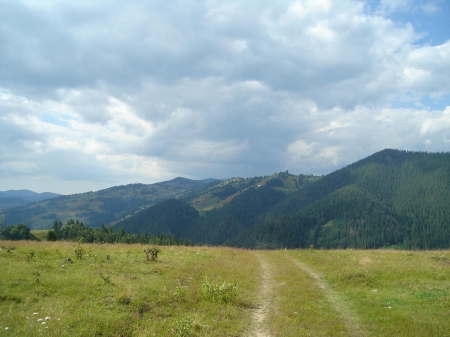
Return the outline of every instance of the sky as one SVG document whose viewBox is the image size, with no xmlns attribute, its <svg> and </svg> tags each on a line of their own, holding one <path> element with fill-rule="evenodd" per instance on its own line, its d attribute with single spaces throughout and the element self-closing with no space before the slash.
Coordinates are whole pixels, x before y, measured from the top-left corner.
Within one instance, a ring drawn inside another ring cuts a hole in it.
<svg viewBox="0 0 450 337">
<path fill-rule="evenodd" d="M 448 152 L 450 147 L 450 0 L 276 0 L 223 0 L 124 1 L 112 0 L 0 0 L 0 190 L 19 189 L 66 194 L 94 191 L 113 186 L 135 183 L 148 184 L 172 179 L 179 176 L 194 179 L 262 176 L 288 170 L 295 174 L 327 174 L 386 148 L 416 151 Z"/>
</svg>

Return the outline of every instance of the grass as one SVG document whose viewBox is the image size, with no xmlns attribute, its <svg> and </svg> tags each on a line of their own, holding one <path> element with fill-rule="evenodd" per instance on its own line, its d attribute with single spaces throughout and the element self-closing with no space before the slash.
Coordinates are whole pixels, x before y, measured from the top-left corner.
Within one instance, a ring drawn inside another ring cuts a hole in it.
<svg viewBox="0 0 450 337">
<path fill-rule="evenodd" d="M 198 336 L 241 336 L 250 318 L 251 296 L 255 292 L 257 267 L 255 258 L 246 251 L 201 247 L 163 247 L 156 261 L 147 263 L 143 245 L 82 245 L 86 252 L 82 260 L 77 260 L 75 254 L 78 245 L 74 243 L 26 242 L 0 242 L 1 246 L 10 248 L 9 254 L 5 248 L 0 251 L 0 264 L 2 268 L 0 279 L 0 335 L 6 333 L 10 336 L 175 336 L 187 334 Z M 202 283 L 206 278 L 215 282 L 240 280 L 239 297 L 232 303 L 223 303 L 209 300 L 202 295 Z"/>
<path fill-rule="evenodd" d="M 345 250 L 252 251 L 222 247 L 158 247 L 161 251 L 155 261 L 147 261 L 145 251 L 151 246 L 137 245 L 81 244 L 84 251 L 81 259 L 76 258 L 77 243 L 60 242 L 0 241 L 0 336 L 254 336 L 255 312 L 262 307 L 268 308 L 260 322 L 268 336 L 450 336 L 450 251 L 415 251 L 373 250 L 367 251 Z"/>
<path fill-rule="evenodd" d="M 324 280 L 336 293 L 340 294 L 341 300 L 349 304 L 357 319 L 365 329 L 370 336 L 450 336 L 450 323 L 448 319 L 450 315 L 450 251 L 413 251 L 375 250 L 367 251 L 355 250 L 335 251 L 307 250 L 287 252 L 291 257 L 305 262 L 322 275 Z"/>
<path fill-rule="evenodd" d="M 31 240 L 36 241 L 46 241 L 47 239 L 47 235 L 48 231 L 47 229 L 45 230 L 31 230 L 30 232 Z"/>
<path fill-rule="evenodd" d="M 271 312 L 271 335 L 280 337 L 285 336 L 330 336 L 341 335 L 348 336 L 345 326 L 341 320 L 339 315 L 328 301 L 325 295 L 317 286 L 306 273 L 303 272 L 284 256 L 285 251 L 269 251 L 265 253 L 268 263 L 273 267 L 272 273 L 274 281 L 274 301 Z"/>
</svg>

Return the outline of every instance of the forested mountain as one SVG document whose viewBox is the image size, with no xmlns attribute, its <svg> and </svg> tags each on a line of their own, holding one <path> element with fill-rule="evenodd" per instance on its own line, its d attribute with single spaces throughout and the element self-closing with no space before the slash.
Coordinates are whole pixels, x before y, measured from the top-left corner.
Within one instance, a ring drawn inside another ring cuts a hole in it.
<svg viewBox="0 0 450 337">
<path fill-rule="evenodd" d="M 248 178 L 234 178 L 224 181 L 214 181 L 189 191 L 176 200 L 167 200 L 147 209 L 143 210 L 128 218 L 113 224 L 117 228 L 123 227 L 130 233 L 147 232 L 153 234 L 164 232 L 168 234 L 185 235 L 189 232 L 190 237 L 195 237 L 199 242 L 204 238 L 215 236 L 214 243 L 223 243 L 226 239 L 234 236 L 233 231 L 239 231 L 245 228 L 249 228 L 260 214 L 270 208 L 288 195 L 301 188 L 298 182 L 298 176 L 291 175 L 286 172 L 281 172 L 271 176 Z M 301 186 L 305 187 L 320 178 L 312 176 L 305 178 Z M 199 210 L 205 216 L 199 217 Z M 233 232 L 228 233 L 229 228 Z"/>
<path fill-rule="evenodd" d="M 211 183 L 215 179 L 193 180 L 182 178 L 176 178 L 169 181 L 149 185 L 143 184 L 133 184 L 113 187 L 95 192 L 89 192 L 58 197 L 38 202 L 25 206 L 6 210 L 4 214 L 0 214 L 0 225 L 6 219 L 6 226 L 21 223 L 27 224 L 30 229 L 50 228 L 55 220 L 65 222 L 71 219 L 79 220 L 92 227 L 99 227 L 103 224 L 107 225 L 125 218 L 141 210 L 165 200 L 172 198 L 178 198 L 187 192 L 203 185 Z"/>
<path fill-rule="evenodd" d="M 168 199 L 154 206 L 141 211 L 130 217 L 115 224 L 115 228 L 124 228 L 127 232 L 134 233 L 146 233 L 154 235 L 162 233 L 179 236 L 184 232 L 186 227 L 192 224 L 199 217 L 199 212 L 194 208 L 186 203 L 176 199 Z"/>
<path fill-rule="evenodd" d="M 354 164 L 332 173 L 282 202 L 268 212 L 264 221 L 259 222 L 240 242 L 251 246 L 266 247 L 306 247 L 310 245 L 327 248 L 338 247 L 373 248 L 389 246 L 397 246 L 405 248 L 445 248 L 450 246 L 450 153 L 431 153 L 384 150 Z"/>
<path fill-rule="evenodd" d="M 234 237 L 244 230 L 252 227 L 260 215 L 278 203 L 286 196 L 283 192 L 274 190 L 271 186 L 252 187 L 240 195 L 236 197 L 227 204 L 221 208 L 208 212 L 188 227 L 180 234 L 184 237 L 191 239 L 195 242 L 200 242 L 218 245 L 225 244 Z"/>
<path fill-rule="evenodd" d="M 0 191 L 0 213 L 4 210 L 20 206 L 23 206 L 33 202 L 37 202 L 43 200 L 61 196 L 60 194 L 48 192 L 39 193 L 28 190 L 10 190 L 6 191 Z"/>
<path fill-rule="evenodd" d="M 255 248 L 305 247 L 344 248 L 362 248 L 395 247 L 421 249 L 450 247 L 450 153 L 435 153 L 400 151 L 388 149 L 379 152 L 348 166 L 322 177 L 307 175 L 291 175 L 288 171 L 268 176 L 248 178 L 233 178 L 225 181 L 213 180 L 194 181 L 182 178 L 151 185 L 138 184 L 113 187 L 106 190 L 56 198 L 7 211 L 8 224 L 25 223 L 32 227 L 45 223 L 48 229 L 55 220 L 78 219 L 93 227 L 113 224 L 116 230 L 122 229 L 130 233 L 146 232 L 153 235 L 162 233 L 179 236 L 198 244 L 228 245 Z"/>
<path fill-rule="evenodd" d="M 191 222 L 186 222 L 184 229 L 180 234 L 196 243 L 214 244 L 219 245 L 223 244 L 253 248 L 306 247 L 311 246 L 329 248 L 339 247 L 372 248 L 395 246 L 405 248 L 450 248 L 450 153 L 432 153 L 384 150 L 308 184 L 302 184 L 302 176 L 287 181 L 295 181 L 296 192 L 287 193 L 278 188 L 287 182 L 273 178 L 261 180 L 261 184 L 243 190 L 221 208 L 213 209 Z M 151 230 L 153 224 L 149 220 L 147 231 Z M 158 229 L 162 229 L 160 222 Z"/>
</svg>

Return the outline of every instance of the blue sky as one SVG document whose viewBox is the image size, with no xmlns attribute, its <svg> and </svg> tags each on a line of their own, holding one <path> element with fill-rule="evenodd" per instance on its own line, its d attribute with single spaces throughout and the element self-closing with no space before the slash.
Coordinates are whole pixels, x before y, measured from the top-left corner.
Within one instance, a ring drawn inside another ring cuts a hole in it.
<svg viewBox="0 0 450 337">
<path fill-rule="evenodd" d="M 4 0 L 0 15 L 0 190 L 27 189 L 67 194 L 96 190 L 128 183 L 152 183 L 180 176 L 194 179 L 260 176 L 287 170 L 293 173 L 327 174 L 385 148 L 421 151 L 449 151 L 450 140 L 450 2 L 445 0 L 381 0 L 181 1 L 106 1 Z"/>
</svg>

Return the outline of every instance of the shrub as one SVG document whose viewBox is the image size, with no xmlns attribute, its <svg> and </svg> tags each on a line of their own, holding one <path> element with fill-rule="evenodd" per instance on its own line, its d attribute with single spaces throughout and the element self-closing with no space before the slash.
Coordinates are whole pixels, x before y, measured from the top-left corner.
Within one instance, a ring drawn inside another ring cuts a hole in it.
<svg viewBox="0 0 450 337">
<path fill-rule="evenodd" d="M 144 251 L 146 255 L 146 260 L 149 261 L 154 261 L 157 259 L 158 255 L 161 251 L 159 248 L 155 247 L 150 247 L 152 248 L 144 249 Z"/>
<path fill-rule="evenodd" d="M 183 287 L 179 286 L 177 286 L 174 291 L 173 295 L 172 295 L 175 300 L 180 301 L 184 298 L 185 294 L 185 291 Z"/>
<path fill-rule="evenodd" d="M 80 260 L 82 259 L 85 253 L 85 251 L 83 247 L 82 248 L 80 243 L 79 243 L 77 248 L 75 250 L 76 258 Z"/>
<path fill-rule="evenodd" d="M 57 241 L 57 236 L 55 231 L 53 230 L 49 230 L 47 233 L 46 237 L 47 241 Z"/>
<path fill-rule="evenodd" d="M 202 292 L 204 297 L 214 302 L 225 303 L 231 303 L 235 301 L 238 295 L 238 289 L 240 285 L 235 279 L 229 283 L 225 281 L 216 283 L 207 278 L 202 282 Z"/>
<path fill-rule="evenodd" d="M 189 336 L 191 330 L 193 325 L 193 320 L 189 317 L 184 317 L 174 322 L 171 327 L 169 331 L 170 335 L 172 335 L 178 337 L 185 337 Z"/>
<path fill-rule="evenodd" d="M 35 256 L 35 252 L 34 250 L 30 250 L 28 254 L 27 253 L 27 258 L 28 260 L 32 260 L 36 255 Z"/>
</svg>

